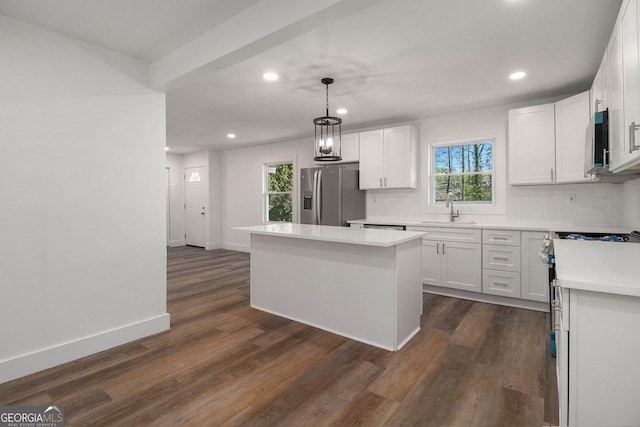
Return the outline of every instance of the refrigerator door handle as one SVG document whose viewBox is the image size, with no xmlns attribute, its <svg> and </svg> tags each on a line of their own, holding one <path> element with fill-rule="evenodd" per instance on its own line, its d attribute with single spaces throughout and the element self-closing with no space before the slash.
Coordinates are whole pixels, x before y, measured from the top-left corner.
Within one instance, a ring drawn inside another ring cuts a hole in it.
<svg viewBox="0 0 640 427">
<path fill-rule="evenodd" d="M 318 172 L 317 169 L 314 173 L 312 191 L 312 210 L 313 224 L 317 225 L 317 186 L 318 176 Z"/>
<path fill-rule="evenodd" d="M 319 225 L 322 223 L 322 214 L 321 210 L 322 204 L 322 170 L 317 170 L 317 177 L 318 175 L 316 190 L 316 198 L 315 196 L 316 202 L 316 224 Z"/>
</svg>

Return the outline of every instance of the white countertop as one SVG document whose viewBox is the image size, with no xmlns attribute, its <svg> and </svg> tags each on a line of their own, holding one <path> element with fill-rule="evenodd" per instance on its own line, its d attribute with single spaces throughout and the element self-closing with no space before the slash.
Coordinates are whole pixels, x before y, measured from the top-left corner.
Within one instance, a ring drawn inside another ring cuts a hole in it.
<svg viewBox="0 0 640 427">
<path fill-rule="evenodd" d="M 625 243 L 567 240 L 553 239 L 556 262 L 556 271 L 558 283 L 561 287 L 608 293 L 640 297 L 640 243 Z"/>
<path fill-rule="evenodd" d="M 286 223 L 278 223 L 273 224 L 239 227 L 233 229 L 247 231 L 256 234 L 322 241 L 353 244 L 370 246 L 389 247 L 401 244 L 416 239 L 422 238 L 424 233 L 409 231 L 384 230 L 372 229 L 357 229 L 345 227 Z"/>
<path fill-rule="evenodd" d="M 573 225 L 549 223 L 516 222 L 494 223 L 481 223 L 473 221 L 456 220 L 455 222 L 443 221 L 433 221 L 417 219 L 385 218 L 367 218 L 347 221 L 351 224 L 368 224 L 391 225 L 402 225 L 414 227 L 434 227 L 457 228 L 494 229 L 533 231 L 575 232 L 584 232 L 628 233 L 630 231 L 619 227 L 608 227 L 584 225 Z"/>
</svg>

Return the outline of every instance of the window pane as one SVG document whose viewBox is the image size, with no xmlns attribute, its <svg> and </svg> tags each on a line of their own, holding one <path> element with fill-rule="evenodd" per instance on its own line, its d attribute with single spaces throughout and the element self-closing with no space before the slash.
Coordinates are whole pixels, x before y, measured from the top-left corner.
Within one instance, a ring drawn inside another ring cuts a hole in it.
<svg viewBox="0 0 640 427">
<path fill-rule="evenodd" d="M 451 176 L 441 175 L 435 177 L 436 201 L 442 202 L 446 201 L 447 193 L 451 192 L 455 201 L 492 201 L 492 174 L 476 174 L 474 175 Z"/>
<path fill-rule="evenodd" d="M 435 149 L 435 174 L 448 173 L 483 172 L 488 172 L 492 170 L 492 145 L 489 141 L 485 143 L 440 147 Z"/>
<path fill-rule="evenodd" d="M 440 147 L 435 149 L 435 162 L 436 160 L 435 168 L 436 174 L 443 173 L 459 173 L 462 169 L 461 165 L 462 159 L 462 146 L 449 146 L 447 147 Z"/>
<path fill-rule="evenodd" d="M 268 201 L 268 221 L 292 222 L 292 194 L 267 194 Z"/>
<path fill-rule="evenodd" d="M 293 189 L 293 171 L 292 164 L 269 165 L 267 169 L 267 192 L 291 192 Z"/>
</svg>

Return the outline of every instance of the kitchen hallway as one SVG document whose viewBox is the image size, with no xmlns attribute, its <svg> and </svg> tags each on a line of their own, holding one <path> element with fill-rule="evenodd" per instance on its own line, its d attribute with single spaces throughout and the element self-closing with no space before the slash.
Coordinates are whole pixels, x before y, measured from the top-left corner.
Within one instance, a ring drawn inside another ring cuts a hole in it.
<svg viewBox="0 0 640 427">
<path fill-rule="evenodd" d="M 554 362 L 548 351 L 548 314 L 538 312 L 425 294 L 421 331 L 399 352 L 390 352 L 249 308 L 249 254 L 224 250 L 207 251 L 193 247 L 168 248 L 168 311 L 171 315 L 171 330 L 1 385 L 0 405 L 37 405 L 54 404 L 64 406 L 66 425 L 246 425 L 261 426 L 343 425 L 454 426 L 545 425 L 558 423 Z"/>
</svg>

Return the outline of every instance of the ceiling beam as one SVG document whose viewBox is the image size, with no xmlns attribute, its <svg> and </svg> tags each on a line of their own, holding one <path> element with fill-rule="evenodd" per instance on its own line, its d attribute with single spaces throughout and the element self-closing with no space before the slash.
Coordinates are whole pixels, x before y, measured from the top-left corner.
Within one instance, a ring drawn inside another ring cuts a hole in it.
<svg viewBox="0 0 640 427">
<path fill-rule="evenodd" d="M 184 84 L 238 63 L 322 26 L 327 23 L 358 12 L 383 0 L 263 0 L 248 8 L 190 42 L 171 52 L 151 65 L 151 87 L 157 90 L 164 90 Z"/>
</svg>

